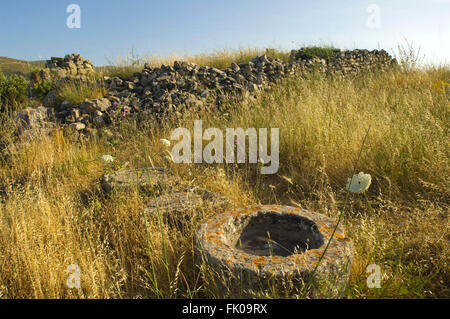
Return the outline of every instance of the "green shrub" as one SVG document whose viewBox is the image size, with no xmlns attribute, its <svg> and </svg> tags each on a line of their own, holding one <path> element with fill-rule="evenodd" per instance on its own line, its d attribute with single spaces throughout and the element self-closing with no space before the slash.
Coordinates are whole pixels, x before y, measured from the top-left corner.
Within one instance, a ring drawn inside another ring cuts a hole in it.
<svg viewBox="0 0 450 319">
<path fill-rule="evenodd" d="M 25 102 L 28 98 L 27 94 L 27 90 L 29 83 L 27 79 L 22 76 L 16 75 L 12 75 L 7 77 L 2 73 L 0 71 L 0 111 L 2 112 L 8 109 L 15 109 L 20 104 Z"/>
<path fill-rule="evenodd" d="M 310 59 L 314 57 L 318 57 L 324 59 L 328 61 L 333 55 L 333 50 L 335 50 L 335 48 L 330 46 L 322 47 L 314 46 L 310 46 L 312 47 L 307 47 L 302 49 L 302 53 L 301 58 L 304 59 Z"/>
<path fill-rule="evenodd" d="M 40 99 L 44 98 L 48 93 L 49 92 L 55 88 L 55 86 L 53 82 L 49 80 L 44 80 L 34 84 L 32 90 L 32 95 Z"/>
</svg>

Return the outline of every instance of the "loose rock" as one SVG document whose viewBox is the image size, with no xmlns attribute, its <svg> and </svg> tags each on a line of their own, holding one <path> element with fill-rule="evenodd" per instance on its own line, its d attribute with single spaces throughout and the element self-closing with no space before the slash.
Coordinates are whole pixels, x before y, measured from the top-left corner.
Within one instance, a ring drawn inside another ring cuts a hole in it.
<svg viewBox="0 0 450 319">
<path fill-rule="evenodd" d="M 123 170 L 110 174 L 105 174 L 102 178 L 101 186 L 106 193 L 110 193 L 113 189 L 122 190 L 131 189 L 137 187 L 143 191 L 153 190 L 157 187 L 169 182 L 173 181 L 166 168 L 152 167 L 150 168 L 127 170 Z"/>
<path fill-rule="evenodd" d="M 189 222 L 196 213 L 205 209 L 222 210 L 229 208 L 231 205 L 230 201 L 224 196 L 196 187 L 187 187 L 178 191 L 174 191 L 149 200 L 145 212 L 151 216 L 158 216 L 160 213 L 168 223 L 172 225 L 182 226 L 187 222 Z"/>
</svg>

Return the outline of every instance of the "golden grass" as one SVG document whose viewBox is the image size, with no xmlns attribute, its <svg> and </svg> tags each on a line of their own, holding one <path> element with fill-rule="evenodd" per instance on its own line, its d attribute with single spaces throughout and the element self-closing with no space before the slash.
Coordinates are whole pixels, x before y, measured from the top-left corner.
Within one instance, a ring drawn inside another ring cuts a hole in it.
<svg viewBox="0 0 450 319">
<path fill-rule="evenodd" d="M 99 179 L 107 168 L 98 159 L 101 154 L 112 154 L 118 163 L 130 162 L 130 167 L 142 167 L 151 161 L 158 166 L 168 166 L 187 183 L 204 187 L 228 196 L 236 206 L 258 203 L 275 203 L 301 206 L 337 219 L 345 194 L 345 183 L 350 175 L 367 127 L 371 128 L 358 169 L 372 175 L 373 182 L 368 194 L 374 213 L 370 212 L 364 198 L 352 194 L 342 221 L 354 243 L 354 262 L 351 280 L 345 296 L 351 298 L 450 297 L 448 200 L 449 196 L 449 92 L 433 90 L 433 83 L 450 80 L 449 67 L 408 71 L 395 71 L 382 74 L 369 74 L 354 78 L 334 79 L 313 75 L 306 79 L 292 78 L 255 99 L 239 105 L 231 105 L 227 115 L 202 114 L 194 117 L 203 120 L 203 127 L 280 127 L 280 171 L 274 176 L 257 176 L 255 165 L 177 165 L 166 163 L 160 138 L 169 138 L 171 130 L 180 126 L 192 128 L 193 118 L 163 124 L 149 123 L 147 129 L 138 129 L 131 123 L 121 128 L 122 137 L 112 142 L 101 139 L 81 143 L 63 136 L 61 132 L 28 141 L 17 142 L 10 148 L 9 157 L 0 163 L 0 297 L 9 298 L 164 298 L 216 297 L 206 284 L 204 270 L 195 267 L 193 236 L 198 225 L 217 212 L 206 211 L 198 213 L 183 232 L 160 223 L 158 216 L 145 216 L 142 212 L 146 199 L 138 191 L 118 192 L 106 198 L 100 190 Z M 366 283 L 366 266 L 373 263 L 380 265 L 382 272 L 381 289 L 368 289 Z M 66 284 L 69 264 L 78 264 L 81 270 L 81 289 L 69 289 Z M 276 296 L 284 293 L 255 292 L 257 296 Z"/>
</svg>

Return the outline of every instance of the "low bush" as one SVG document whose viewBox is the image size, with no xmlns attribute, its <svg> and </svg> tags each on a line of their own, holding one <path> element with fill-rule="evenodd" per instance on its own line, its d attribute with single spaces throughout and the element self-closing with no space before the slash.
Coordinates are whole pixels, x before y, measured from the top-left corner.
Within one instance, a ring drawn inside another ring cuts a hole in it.
<svg viewBox="0 0 450 319">
<path fill-rule="evenodd" d="M 316 46 L 312 46 L 310 47 L 303 48 L 302 53 L 302 58 L 309 59 L 309 58 L 318 57 L 324 59 L 328 61 L 333 55 L 333 51 L 336 48 L 329 46 L 320 47 Z"/>
<path fill-rule="evenodd" d="M 39 99 L 43 99 L 49 92 L 55 88 L 55 86 L 53 82 L 49 80 L 42 80 L 44 81 L 37 82 L 33 85 L 32 89 L 32 93 L 33 97 L 35 97 Z"/>
<path fill-rule="evenodd" d="M 16 109 L 19 105 L 27 100 L 28 95 L 27 90 L 29 83 L 27 79 L 22 76 L 18 75 L 5 76 L 4 74 L 0 72 L 0 112 L 3 112 L 7 110 Z"/>
</svg>

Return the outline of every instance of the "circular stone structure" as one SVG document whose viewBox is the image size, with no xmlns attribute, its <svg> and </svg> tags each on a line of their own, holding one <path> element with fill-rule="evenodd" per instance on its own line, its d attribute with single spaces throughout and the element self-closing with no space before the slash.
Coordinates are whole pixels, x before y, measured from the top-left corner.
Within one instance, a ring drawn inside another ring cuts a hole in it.
<svg viewBox="0 0 450 319">
<path fill-rule="evenodd" d="M 332 234 L 336 223 L 324 215 L 288 206 L 268 205 L 260 205 L 235 209 L 216 216 L 200 226 L 196 234 L 196 248 L 202 257 L 202 261 L 206 261 L 221 278 L 227 277 L 230 281 L 225 287 L 229 294 L 233 289 L 229 287 L 235 282 L 235 291 L 241 292 L 245 289 L 267 288 L 270 281 L 276 284 L 288 279 L 298 287 L 308 280 L 323 253 Z M 352 241 L 346 237 L 342 228 L 338 227 L 328 248 L 315 274 L 314 281 L 329 284 L 326 296 L 313 292 L 313 296 L 334 297 L 340 297 L 350 274 L 352 255 Z"/>
<path fill-rule="evenodd" d="M 141 190 L 145 191 L 156 187 L 174 180 L 169 174 L 167 169 L 158 167 L 150 167 L 147 168 L 124 170 L 117 171 L 113 173 L 103 175 L 101 183 L 103 189 L 106 193 L 110 193 L 114 189 L 130 189 L 137 186 Z"/>
</svg>

